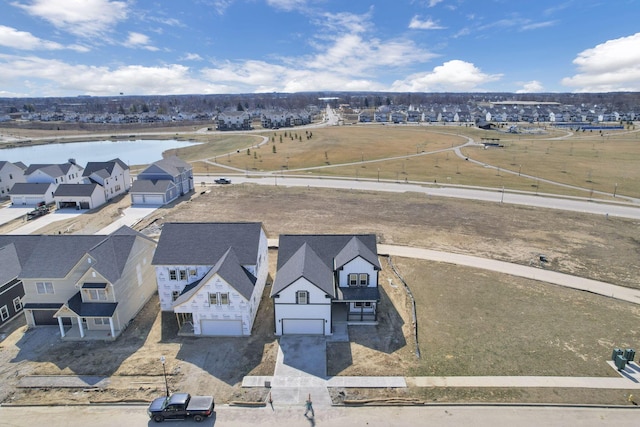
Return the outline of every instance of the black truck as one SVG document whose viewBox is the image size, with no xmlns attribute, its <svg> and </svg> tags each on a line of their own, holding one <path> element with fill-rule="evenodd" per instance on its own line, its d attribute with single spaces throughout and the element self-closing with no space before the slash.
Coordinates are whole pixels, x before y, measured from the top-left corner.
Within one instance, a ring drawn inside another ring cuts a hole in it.
<svg viewBox="0 0 640 427">
<path fill-rule="evenodd" d="M 150 418 L 157 422 L 161 422 L 167 419 L 184 419 L 192 417 L 197 423 L 212 415 L 214 408 L 214 400 L 212 396 L 192 396 L 188 393 L 175 393 L 168 397 L 163 397 L 155 399 L 150 405 L 147 411 Z"/>
</svg>

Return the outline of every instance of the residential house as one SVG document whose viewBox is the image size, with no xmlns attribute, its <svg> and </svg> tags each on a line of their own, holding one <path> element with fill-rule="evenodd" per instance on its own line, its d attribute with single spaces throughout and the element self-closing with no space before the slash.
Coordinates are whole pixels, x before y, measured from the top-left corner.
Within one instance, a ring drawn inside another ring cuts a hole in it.
<svg viewBox="0 0 640 427">
<path fill-rule="evenodd" d="M 85 184 L 95 183 L 99 184 L 104 190 L 104 198 L 106 201 L 125 193 L 130 189 L 131 185 L 130 171 L 128 165 L 117 158 L 106 162 L 88 162 L 83 172 L 83 176 Z"/>
<path fill-rule="evenodd" d="M 59 184 L 54 194 L 54 200 L 58 209 L 66 208 L 81 209 L 93 209 L 106 203 L 104 187 L 96 183 L 88 183 L 86 184 Z"/>
<path fill-rule="evenodd" d="M 191 165 L 177 157 L 173 156 L 155 162 L 150 165 L 139 174 L 131 187 L 130 192 L 133 204 L 155 204 L 159 205 L 166 204 L 193 190 L 193 173 Z"/>
<path fill-rule="evenodd" d="M 8 197 L 11 189 L 15 183 L 26 182 L 24 175 L 25 165 L 19 162 L 15 163 L 0 160 L 0 198 Z"/>
<path fill-rule="evenodd" d="M 24 286 L 23 308 L 28 327 L 58 325 L 62 339 L 75 340 L 115 340 L 156 291 L 153 268 L 151 262 L 156 244 L 153 240 L 127 227 L 122 227 L 109 235 L 0 235 L 0 247 L 14 246 L 20 260 L 20 271 L 17 276 Z"/>
<path fill-rule="evenodd" d="M 22 298 L 24 294 L 23 284 L 18 277 L 20 272 L 20 260 L 14 244 L 10 243 L 4 245 L 0 245 L 0 327 L 19 316 L 22 312 Z"/>
<path fill-rule="evenodd" d="M 277 270 L 271 293 L 273 299 L 275 312 L 275 335 L 299 334 L 332 335 L 335 322 L 346 322 L 350 324 L 373 323 L 377 322 L 377 305 L 379 300 L 378 273 L 381 269 L 377 254 L 376 236 L 372 234 L 363 235 L 280 235 Z"/>
<path fill-rule="evenodd" d="M 268 247 L 266 235 L 261 223 L 164 223 L 152 263 L 155 267 L 161 311 L 175 312 L 182 335 L 201 336 L 249 336 L 251 331 L 268 275 Z"/>
<path fill-rule="evenodd" d="M 41 203 L 50 204 L 54 202 L 54 197 L 56 185 L 52 183 L 20 183 L 20 182 L 13 185 L 9 194 L 12 204 L 17 206 L 21 205 L 26 206 L 35 206 Z"/>
<path fill-rule="evenodd" d="M 53 183 L 57 189 L 57 185 L 64 183 L 71 184 L 83 182 L 82 174 L 83 168 L 75 163 L 74 159 L 70 159 L 69 162 L 61 164 L 30 164 L 24 172 L 25 180 L 28 183 Z"/>
</svg>

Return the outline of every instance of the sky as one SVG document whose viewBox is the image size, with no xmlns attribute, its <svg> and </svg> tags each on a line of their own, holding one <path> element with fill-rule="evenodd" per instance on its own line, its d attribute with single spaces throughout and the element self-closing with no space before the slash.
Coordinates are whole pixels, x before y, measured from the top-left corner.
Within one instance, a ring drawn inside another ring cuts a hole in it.
<svg viewBox="0 0 640 427">
<path fill-rule="evenodd" d="M 640 0 L 211 0 L 0 0 L 0 97 L 24 97 L 204 94 L 328 91 L 449 92 L 591 92 L 640 91 Z"/>
</svg>

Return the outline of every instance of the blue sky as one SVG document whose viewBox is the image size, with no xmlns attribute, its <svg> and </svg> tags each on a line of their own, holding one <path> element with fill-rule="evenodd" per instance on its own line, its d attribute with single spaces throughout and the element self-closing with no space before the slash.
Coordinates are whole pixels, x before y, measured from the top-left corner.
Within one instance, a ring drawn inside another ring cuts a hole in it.
<svg viewBox="0 0 640 427">
<path fill-rule="evenodd" d="M 330 91 L 469 92 L 585 92 L 640 91 L 640 0 L 320 0 L 0 0 L 0 97 L 74 96 L 79 95 L 109 96 L 121 93 L 128 95 Z"/>
</svg>

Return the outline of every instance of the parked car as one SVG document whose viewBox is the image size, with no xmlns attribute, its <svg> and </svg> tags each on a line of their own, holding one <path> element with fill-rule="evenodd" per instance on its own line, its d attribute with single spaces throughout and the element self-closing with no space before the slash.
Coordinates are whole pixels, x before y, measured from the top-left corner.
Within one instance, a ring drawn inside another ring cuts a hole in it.
<svg viewBox="0 0 640 427">
<path fill-rule="evenodd" d="M 218 184 L 231 184 L 231 180 L 230 180 L 226 178 L 219 178 L 214 181 L 214 182 Z"/>
<path fill-rule="evenodd" d="M 215 406 L 213 396 L 192 396 L 188 393 L 175 393 L 168 397 L 162 397 L 153 400 L 148 408 L 147 412 L 150 418 L 156 422 L 161 422 L 167 419 L 184 419 L 193 417 L 194 421 L 199 422 L 212 415 Z"/>
</svg>

